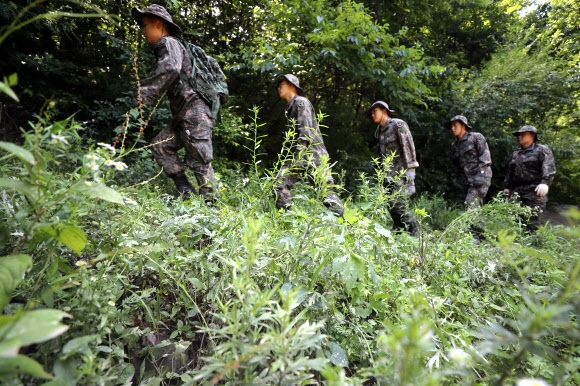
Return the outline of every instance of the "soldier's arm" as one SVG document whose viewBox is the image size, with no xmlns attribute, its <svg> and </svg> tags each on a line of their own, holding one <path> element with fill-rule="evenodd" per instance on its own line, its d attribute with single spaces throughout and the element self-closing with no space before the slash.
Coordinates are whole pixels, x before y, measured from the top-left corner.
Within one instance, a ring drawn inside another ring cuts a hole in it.
<svg viewBox="0 0 580 386">
<path fill-rule="evenodd" d="M 413 138 L 408 126 L 404 121 L 400 121 L 401 125 L 397 127 L 398 131 L 398 137 L 405 161 L 406 167 L 408 169 L 413 169 L 418 167 L 419 165 L 416 158 L 416 153 Z"/>
<path fill-rule="evenodd" d="M 478 155 L 479 167 L 483 168 L 486 166 L 491 166 L 492 162 L 490 153 L 488 145 L 483 135 L 478 135 L 476 142 L 476 146 L 478 151 Z"/>
<path fill-rule="evenodd" d="M 315 127 L 316 123 L 313 119 L 314 113 L 311 104 L 304 100 L 298 100 L 294 103 L 296 103 L 297 114 L 296 119 L 296 128 L 298 137 L 297 140 L 297 151 L 304 151 L 310 146 L 312 141 L 311 134 L 312 129 Z"/>
<path fill-rule="evenodd" d="M 141 81 L 141 102 L 145 104 L 155 104 L 161 96 L 179 77 L 182 66 L 183 57 L 181 45 L 176 39 L 162 38 L 159 42 L 157 48 L 157 62 L 153 72 L 152 76 Z"/>
<path fill-rule="evenodd" d="M 552 151 L 547 147 L 543 147 L 542 156 L 542 178 L 541 183 L 543 184 L 550 185 L 552 182 L 556 172 L 555 163 L 554 157 Z"/>
</svg>

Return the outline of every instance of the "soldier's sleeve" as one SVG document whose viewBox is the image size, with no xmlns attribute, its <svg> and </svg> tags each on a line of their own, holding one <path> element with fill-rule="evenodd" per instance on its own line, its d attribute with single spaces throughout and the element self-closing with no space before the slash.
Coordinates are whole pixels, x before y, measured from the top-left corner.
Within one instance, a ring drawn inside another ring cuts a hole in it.
<svg viewBox="0 0 580 386">
<path fill-rule="evenodd" d="M 505 177 L 504 178 L 504 182 L 503 184 L 505 189 L 513 190 L 514 186 L 513 181 L 514 165 L 515 165 L 513 161 L 516 156 L 517 152 L 515 153 L 514 153 L 510 159 Z"/>
<path fill-rule="evenodd" d="M 296 128 L 298 136 L 297 141 L 297 151 L 302 151 L 307 149 L 311 145 L 312 139 L 312 129 L 316 127 L 316 122 L 314 119 L 314 114 L 312 106 L 308 101 L 303 99 L 300 99 L 295 101 L 297 110 L 296 123 Z"/>
<path fill-rule="evenodd" d="M 400 144 L 405 159 L 406 169 L 412 169 L 417 168 L 419 165 L 416 158 L 416 153 L 413 138 L 408 126 L 406 122 L 402 121 L 397 122 L 398 137 Z"/>
<path fill-rule="evenodd" d="M 552 182 L 556 172 L 555 163 L 554 157 L 552 151 L 548 147 L 544 146 L 542 154 L 543 154 L 542 165 L 542 178 L 541 183 L 543 184 L 550 185 Z"/>
<path fill-rule="evenodd" d="M 181 69 L 183 60 L 183 56 L 181 48 L 181 43 L 174 39 L 166 38 L 162 38 L 159 42 L 157 48 L 157 61 L 152 76 L 141 81 L 141 101 L 145 104 L 155 104 L 161 96 L 172 84 L 179 76 Z"/>
<path fill-rule="evenodd" d="M 478 151 L 479 168 L 482 168 L 486 166 L 491 166 L 492 163 L 491 156 L 488 145 L 484 136 L 480 134 L 478 135 L 476 140 L 476 144 Z"/>
</svg>

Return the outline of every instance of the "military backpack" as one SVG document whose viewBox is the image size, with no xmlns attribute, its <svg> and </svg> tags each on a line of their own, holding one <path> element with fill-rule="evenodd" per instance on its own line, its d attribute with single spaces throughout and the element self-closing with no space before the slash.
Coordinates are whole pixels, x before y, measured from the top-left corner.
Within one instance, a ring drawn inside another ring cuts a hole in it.
<svg viewBox="0 0 580 386">
<path fill-rule="evenodd" d="M 210 104 L 213 116 L 217 118 L 220 106 L 227 101 L 229 94 L 228 88 L 225 76 L 217 60 L 206 54 L 204 50 L 200 47 L 184 40 L 180 40 L 189 56 L 192 62 L 192 73 L 190 78 L 182 72 L 180 75 L 182 81 L 189 82 L 196 91 Z"/>
</svg>

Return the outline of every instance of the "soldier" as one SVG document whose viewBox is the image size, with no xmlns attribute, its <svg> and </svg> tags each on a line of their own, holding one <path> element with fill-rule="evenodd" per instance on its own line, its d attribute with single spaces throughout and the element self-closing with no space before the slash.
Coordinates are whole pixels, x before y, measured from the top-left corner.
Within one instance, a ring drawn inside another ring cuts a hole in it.
<svg viewBox="0 0 580 386">
<path fill-rule="evenodd" d="M 172 18 L 164 7 L 153 3 L 143 11 L 137 8 L 132 8 L 132 15 L 142 29 L 147 43 L 154 47 L 157 60 L 152 76 L 141 81 L 140 87 L 135 93 L 135 103 L 155 104 L 165 91 L 170 101 L 170 107 L 173 117 L 168 126 L 161 131 L 154 139 L 152 149 L 154 157 L 168 176 L 174 180 L 176 187 L 176 195 L 188 199 L 196 192 L 184 172 L 184 166 L 177 154 L 179 149 L 185 148 L 185 163 L 194 173 L 199 186 L 199 191 L 206 201 L 212 201 L 219 198 L 212 163 L 213 158 L 212 135 L 215 119 L 209 104 L 189 83 L 180 81 L 182 72 L 187 78 L 191 77 L 193 67 L 190 59 L 182 43 L 178 40 L 182 34 L 180 27 L 173 23 Z"/>
<path fill-rule="evenodd" d="M 277 176 L 277 185 L 275 189 L 277 208 L 290 208 L 292 203 L 291 189 L 301 175 L 305 173 L 309 167 L 320 167 L 322 156 L 329 157 L 323 141 L 313 107 L 309 100 L 303 96 L 304 94 L 297 77 L 291 74 L 277 76 L 275 82 L 280 98 L 287 101 L 286 115 L 289 120 L 294 123 L 297 134 L 296 146 L 294 150 L 294 158 L 282 166 Z M 336 216 L 342 216 L 344 212 L 344 206 L 337 194 L 330 189 L 323 202 Z M 326 183 L 330 186 L 334 184 L 333 178 L 329 175 Z"/>
<path fill-rule="evenodd" d="M 406 122 L 400 119 L 390 117 L 395 112 L 390 110 L 388 104 L 382 101 L 375 101 L 367 112 L 373 123 L 378 124 L 374 135 L 378 142 L 379 156 L 382 162 L 388 155 L 394 154 L 393 162 L 387 173 L 385 184 L 389 183 L 392 178 L 404 172 L 403 180 L 393 185 L 387 185 L 390 193 L 402 192 L 389 200 L 389 212 L 393 220 L 395 228 L 404 229 L 414 236 L 417 235 L 418 227 L 417 220 L 410 211 L 408 205 L 408 197 L 415 193 L 415 170 L 419 165 L 416 159 L 413 137 Z"/>
<path fill-rule="evenodd" d="M 461 115 L 456 115 L 448 122 L 447 127 L 457 139 L 453 145 L 452 167 L 453 169 L 453 181 L 455 186 L 461 189 L 464 196 L 466 205 L 474 208 L 481 207 L 490 185 L 492 176 L 491 164 L 492 164 L 490 152 L 486 140 L 482 134 L 466 130 L 473 128 L 469 125 L 466 117 Z"/>
<path fill-rule="evenodd" d="M 517 137 L 520 148 L 514 152 L 511 158 L 506 176 L 504 180 L 504 193 L 509 197 L 517 193 L 517 200 L 527 206 L 534 210 L 526 227 L 528 232 L 535 232 L 540 224 L 539 214 L 546 209 L 548 190 L 556 172 L 554 158 L 552 152 L 547 146 L 537 143 L 537 130 L 535 126 L 526 125 L 512 134 Z"/>
</svg>

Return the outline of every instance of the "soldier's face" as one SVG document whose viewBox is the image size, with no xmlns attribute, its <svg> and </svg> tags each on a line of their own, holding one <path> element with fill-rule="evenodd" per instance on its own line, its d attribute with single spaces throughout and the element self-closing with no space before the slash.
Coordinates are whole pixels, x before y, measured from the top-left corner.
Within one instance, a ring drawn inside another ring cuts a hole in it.
<svg viewBox="0 0 580 386">
<path fill-rule="evenodd" d="M 159 40 L 162 36 L 162 27 L 163 23 L 158 19 L 145 16 L 143 19 L 142 33 L 146 40 L 148 44 L 153 45 L 151 46 L 156 46 Z"/>
<path fill-rule="evenodd" d="M 458 121 L 454 121 L 451 125 L 451 131 L 454 136 L 460 138 L 465 134 L 466 130 L 466 126 L 462 123 Z"/>
<path fill-rule="evenodd" d="M 371 111 L 371 118 L 374 124 L 380 124 L 383 120 L 384 117 L 388 118 L 388 113 L 384 110 L 381 108 L 377 106 L 378 107 L 374 107 Z"/>
<path fill-rule="evenodd" d="M 289 82 L 282 80 L 278 85 L 277 90 L 278 88 L 279 95 L 281 99 L 287 99 L 287 97 L 292 90 L 291 89 Z"/>
<path fill-rule="evenodd" d="M 525 132 L 521 133 L 518 133 L 517 140 L 520 145 L 524 148 L 526 148 L 530 146 L 534 141 L 534 134 L 530 132 Z"/>
</svg>

